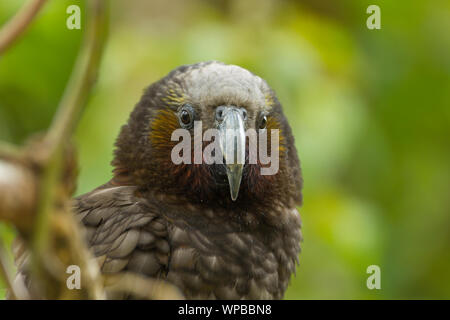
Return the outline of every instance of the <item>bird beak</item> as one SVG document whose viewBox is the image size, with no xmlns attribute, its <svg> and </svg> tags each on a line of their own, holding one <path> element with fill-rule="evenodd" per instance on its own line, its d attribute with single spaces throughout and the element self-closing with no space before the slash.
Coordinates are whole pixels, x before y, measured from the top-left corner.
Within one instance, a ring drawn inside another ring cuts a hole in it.
<svg viewBox="0 0 450 320">
<path fill-rule="evenodd" d="M 231 198 L 234 202 L 237 199 L 239 191 L 245 159 L 245 144 L 246 140 L 242 110 L 234 107 L 225 107 L 223 109 L 222 118 L 218 124 L 219 136 L 219 144 L 223 157 L 230 189 Z"/>
</svg>

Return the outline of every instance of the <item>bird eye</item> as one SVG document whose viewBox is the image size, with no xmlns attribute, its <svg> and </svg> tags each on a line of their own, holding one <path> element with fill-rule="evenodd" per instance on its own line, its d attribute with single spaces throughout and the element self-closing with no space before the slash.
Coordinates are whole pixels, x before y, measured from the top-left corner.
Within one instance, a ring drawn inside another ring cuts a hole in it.
<svg viewBox="0 0 450 320">
<path fill-rule="evenodd" d="M 186 110 L 182 110 L 180 116 L 180 120 L 181 118 L 182 123 L 186 125 L 190 123 L 191 119 L 190 115 Z"/>
<path fill-rule="evenodd" d="M 267 116 L 265 115 L 264 114 L 261 118 L 259 126 L 259 129 L 265 129 L 267 125 Z"/>
<path fill-rule="evenodd" d="M 179 112 L 179 117 L 180 125 L 185 128 L 191 128 L 194 118 L 194 110 L 191 106 L 187 104 L 186 106 L 185 104 Z"/>
</svg>

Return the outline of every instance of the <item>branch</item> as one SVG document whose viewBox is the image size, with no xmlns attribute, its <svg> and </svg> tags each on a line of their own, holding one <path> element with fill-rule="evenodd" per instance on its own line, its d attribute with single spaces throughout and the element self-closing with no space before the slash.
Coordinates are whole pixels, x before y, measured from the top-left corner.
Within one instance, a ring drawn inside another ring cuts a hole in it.
<svg viewBox="0 0 450 320">
<path fill-rule="evenodd" d="M 19 148 L 14 145 L 1 141 L 0 142 L 0 158 L 5 159 L 13 160 L 14 159 L 19 159 L 23 156 L 22 152 Z"/>
<path fill-rule="evenodd" d="M 87 4 L 87 19 L 83 42 L 71 76 L 49 130 L 43 137 L 34 141 L 24 148 L 20 149 L 4 144 L 0 152 L 0 170 L 7 174 L 0 176 L 0 218 L 13 223 L 18 229 L 26 249 L 22 252 L 31 255 L 31 274 L 32 278 L 30 292 L 33 298 L 58 299 L 105 299 L 102 279 L 98 267 L 84 243 L 82 233 L 71 211 L 71 196 L 76 177 L 75 172 L 74 158 L 69 142 L 79 118 L 86 104 L 87 98 L 96 79 L 107 29 L 107 17 L 104 0 L 90 0 Z M 83 270 L 81 274 L 82 290 L 68 290 L 66 283 L 66 267 L 73 264 L 78 266 Z M 7 278 L 10 287 L 14 291 L 12 282 Z M 11 35 L 11 30 L 5 34 Z M 24 296 L 15 294 L 19 298 Z"/>
<path fill-rule="evenodd" d="M 89 3 L 85 37 L 72 74 L 49 131 L 44 138 L 43 144 L 45 152 L 40 160 L 43 164 L 39 187 L 40 192 L 32 242 L 32 251 L 36 266 L 42 266 L 45 262 L 38 259 L 43 259 L 48 248 L 50 215 L 57 202 L 58 186 L 61 182 L 61 173 L 66 166 L 64 154 L 64 148 L 70 139 L 80 115 L 84 108 L 90 91 L 96 79 L 107 29 L 107 19 L 103 0 L 90 0 Z M 93 277 L 87 285 L 94 285 L 96 281 Z M 80 253 L 78 257 L 85 257 L 86 253 Z M 42 270 L 36 270 L 37 275 L 41 275 Z M 81 264 L 88 265 L 87 261 L 81 261 Z M 90 298 L 100 298 L 95 295 Z M 87 276 L 96 277 L 91 274 Z"/>
<path fill-rule="evenodd" d="M 88 12 L 85 36 L 74 69 L 49 130 L 43 137 L 21 149 L 5 144 L 0 144 L 0 218 L 13 223 L 19 231 L 22 241 L 18 240 L 15 253 L 17 263 L 26 265 L 27 261 L 31 261 L 31 274 L 27 274 L 29 290 L 20 277 L 13 281 L 11 269 L 7 262 L 7 258 L 0 246 L 0 273 L 4 278 L 10 289 L 10 297 L 20 299 L 28 298 L 51 299 L 104 299 L 107 292 L 123 293 L 147 299 L 182 299 L 183 297 L 177 288 L 161 280 L 147 278 L 141 275 L 129 273 L 101 276 L 98 265 L 85 245 L 82 232 L 71 210 L 71 196 L 75 178 L 74 159 L 72 151 L 68 143 L 84 108 L 90 91 L 96 79 L 107 28 L 107 19 L 103 0 L 89 0 L 88 5 Z M 67 276 L 66 269 L 69 265 L 78 265 L 81 270 L 81 290 L 68 290 L 66 283 Z"/>
<path fill-rule="evenodd" d="M 85 38 L 71 76 L 62 98 L 51 126 L 44 140 L 44 145 L 46 148 L 42 161 L 46 162 L 45 168 L 43 172 L 41 184 L 41 189 L 45 194 L 41 199 L 38 209 L 38 217 L 35 235 L 38 248 L 42 249 L 42 245 L 45 241 L 46 229 L 46 213 L 51 205 L 54 194 L 51 192 L 58 178 L 57 173 L 61 166 L 62 149 L 71 136 L 82 111 L 85 107 L 86 101 L 90 91 L 96 79 L 103 47 L 106 35 L 106 15 L 104 9 L 104 5 L 102 0 L 89 1 L 89 4 Z"/>
<path fill-rule="evenodd" d="M 61 155 L 62 149 L 70 138 L 85 106 L 87 98 L 96 79 L 99 66 L 101 60 L 102 50 L 106 36 L 107 28 L 107 17 L 104 8 L 104 4 L 102 0 L 89 1 L 88 15 L 85 38 L 71 76 L 68 83 L 49 131 L 44 140 L 44 145 L 47 146 L 43 161 L 48 163 L 43 174 L 40 189 L 46 194 L 42 197 L 38 207 L 38 216 L 36 227 L 35 238 L 38 251 L 42 251 L 43 244 L 46 240 L 47 220 L 45 212 L 47 212 L 52 202 L 52 187 L 57 179 L 57 173 L 61 165 Z"/>
<path fill-rule="evenodd" d="M 84 107 L 91 88 L 96 80 L 101 60 L 102 50 L 105 41 L 107 30 L 107 17 L 105 9 L 105 5 L 102 0 L 88 1 L 88 18 L 84 43 L 81 49 L 72 74 L 61 101 L 59 105 L 57 113 L 53 120 L 51 127 L 46 138 L 51 147 L 50 154 L 55 153 L 57 149 L 61 147 L 72 133 Z"/>
<path fill-rule="evenodd" d="M 13 161 L 5 161 L 0 158 L 0 218 L 14 224 L 18 230 L 25 233 L 31 231 L 31 223 L 33 220 L 33 211 L 36 201 L 36 187 L 35 176 L 27 167 L 20 163 Z"/>
<path fill-rule="evenodd" d="M 10 19 L 0 31 L 0 54 L 6 51 L 6 50 L 24 31 L 31 22 L 46 1 L 47 0 L 30 0 L 22 6 L 22 8 L 18 11 L 14 17 Z"/>
<path fill-rule="evenodd" d="M 12 268 L 8 262 L 6 251 L 4 247 L 3 243 L 0 239 L 0 274 L 3 278 L 10 289 L 9 295 L 10 293 L 11 298 L 16 299 L 29 299 L 29 294 L 24 283 L 19 278 L 17 282 L 13 280 L 13 273 Z"/>
</svg>

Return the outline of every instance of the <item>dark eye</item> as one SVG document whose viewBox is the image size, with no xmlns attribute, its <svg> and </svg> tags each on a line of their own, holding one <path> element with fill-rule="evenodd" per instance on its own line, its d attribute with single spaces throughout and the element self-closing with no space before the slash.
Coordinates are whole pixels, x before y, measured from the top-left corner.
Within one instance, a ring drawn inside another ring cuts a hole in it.
<svg viewBox="0 0 450 320">
<path fill-rule="evenodd" d="M 194 120 L 194 110 L 192 106 L 188 104 L 187 104 L 183 106 L 179 112 L 179 117 L 180 125 L 185 128 L 191 128 Z"/>
<path fill-rule="evenodd" d="M 182 110 L 180 116 L 180 118 L 183 124 L 188 125 L 191 121 L 191 117 L 188 111 L 184 110 Z"/>
<path fill-rule="evenodd" d="M 265 129 L 267 125 L 267 117 L 268 116 L 264 115 L 260 118 L 259 129 Z"/>
</svg>

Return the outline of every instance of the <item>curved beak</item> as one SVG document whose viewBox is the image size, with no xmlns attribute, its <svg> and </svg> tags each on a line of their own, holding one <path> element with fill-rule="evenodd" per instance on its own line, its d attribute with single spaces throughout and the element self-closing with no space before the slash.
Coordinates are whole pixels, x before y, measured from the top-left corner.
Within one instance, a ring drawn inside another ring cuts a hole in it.
<svg viewBox="0 0 450 320">
<path fill-rule="evenodd" d="M 246 140 L 242 110 L 234 107 L 225 107 L 223 109 L 222 118 L 218 124 L 219 136 L 219 144 L 223 157 L 230 190 L 231 198 L 234 202 L 237 199 L 239 191 L 245 159 L 245 144 Z"/>
</svg>

